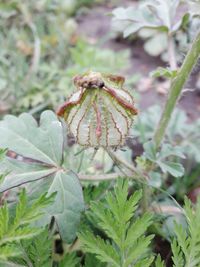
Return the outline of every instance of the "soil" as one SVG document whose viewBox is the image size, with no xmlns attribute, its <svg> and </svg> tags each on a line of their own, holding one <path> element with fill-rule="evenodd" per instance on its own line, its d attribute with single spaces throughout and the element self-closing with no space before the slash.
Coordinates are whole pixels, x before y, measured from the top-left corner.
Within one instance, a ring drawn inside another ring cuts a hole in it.
<svg viewBox="0 0 200 267">
<path fill-rule="evenodd" d="M 77 15 L 78 29 L 78 34 L 86 38 L 88 42 L 99 44 L 103 48 L 108 48 L 117 51 L 125 49 L 130 49 L 130 67 L 121 73 L 126 77 L 130 77 L 136 73 L 142 74 L 140 82 L 142 87 L 142 85 L 148 86 L 149 73 L 160 66 L 167 66 L 159 57 L 152 57 L 145 52 L 143 48 L 143 44 L 141 40 L 134 40 L 132 41 L 114 36 L 111 27 L 111 16 L 108 16 L 116 5 L 109 2 L 105 4 L 92 7 Z M 180 100 L 178 106 L 187 112 L 189 120 L 192 121 L 199 117 L 200 113 L 200 93 L 195 87 L 197 73 L 199 73 L 199 69 L 196 69 L 194 74 L 192 75 Z M 139 90 L 141 95 L 139 104 L 140 110 L 143 110 L 154 104 L 164 105 L 167 95 L 162 93 L 157 93 L 157 87 L 163 85 L 158 81 L 154 81 L 153 84 L 143 90 L 137 87 L 133 90 Z M 135 5 L 136 1 L 118 1 L 117 6 L 126 6 Z"/>
</svg>

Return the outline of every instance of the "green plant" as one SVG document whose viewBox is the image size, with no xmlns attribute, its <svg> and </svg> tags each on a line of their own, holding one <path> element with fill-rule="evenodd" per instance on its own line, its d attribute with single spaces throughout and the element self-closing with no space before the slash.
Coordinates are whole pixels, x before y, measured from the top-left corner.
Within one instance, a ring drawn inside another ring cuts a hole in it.
<svg viewBox="0 0 200 267">
<path fill-rule="evenodd" d="M 67 169 L 63 165 L 64 152 L 63 148 L 64 144 L 64 133 L 61 124 L 53 112 L 47 111 L 42 114 L 39 127 L 31 115 L 25 114 L 20 115 L 19 118 L 10 115 L 6 116 L 4 120 L 0 124 L 1 139 L 0 144 L 1 147 L 9 147 L 9 149 L 24 157 L 25 160 L 14 159 L 7 157 L 1 164 L 2 171 L 8 171 L 9 173 L 0 186 L 0 192 L 5 192 L 9 188 L 13 188 L 28 183 L 35 182 L 35 189 L 31 184 L 28 188 L 29 193 L 34 197 L 41 194 L 57 192 L 53 205 L 46 209 L 45 214 L 41 222 L 47 224 L 51 222 L 51 217 L 54 216 L 59 230 L 62 234 L 62 238 L 67 242 L 71 242 L 75 236 L 75 229 L 80 219 L 80 213 L 84 208 L 81 186 L 75 173 Z"/>
<path fill-rule="evenodd" d="M 128 52 L 123 51 L 119 53 L 119 57 L 115 57 L 115 53 L 108 49 L 103 52 L 98 46 L 92 46 L 86 41 L 84 42 L 76 38 L 77 24 L 74 18 L 66 16 L 67 11 L 61 6 L 66 4 L 73 5 L 77 1 L 36 1 L 3 1 L 0 5 L 0 41 L 1 45 L 0 58 L 0 100 L 1 102 L 0 115 L 8 112 L 16 114 L 29 110 L 31 114 L 38 113 L 47 108 L 56 108 L 64 99 L 65 92 L 71 93 L 71 79 L 76 73 L 96 67 L 101 71 L 115 71 L 128 64 Z M 77 4 L 84 5 L 83 1 Z"/>
<path fill-rule="evenodd" d="M 145 233 L 152 222 L 152 215 L 147 213 L 143 214 L 141 217 L 133 218 L 135 214 L 138 203 L 142 195 L 140 191 L 135 192 L 128 200 L 128 182 L 121 181 L 119 181 L 113 192 L 107 193 L 103 203 L 95 202 L 91 203 L 91 211 L 92 215 L 95 219 L 99 228 L 104 231 L 106 235 L 105 239 L 90 232 L 90 230 L 82 232 L 79 235 L 84 251 L 94 254 L 103 263 L 105 263 L 111 266 L 127 267 L 134 264 L 134 266 L 150 266 L 153 260 L 153 257 L 149 257 L 148 252 L 148 247 L 153 237 L 153 235 L 145 236 Z"/>
<path fill-rule="evenodd" d="M 42 195 L 37 199 L 31 203 L 28 203 L 27 195 L 25 191 L 26 190 L 22 190 L 19 196 L 19 201 L 16 206 L 14 214 L 13 213 L 6 203 L 0 208 L 0 261 L 2 264 L 16 257 L 23 257 L 23 251 L 20 247 L 21 242 L 26 239 L 32 239 L 43 231 L 43 228 L 39 228 L 37 227 L 31 226 L 31 223 L 35 221 L 44 214 L 44 208 L 52 204 L 54 197 L 53 195 L 49 196 L 48 197 L 46 193 Z"/>
<path fill-rule="evenodd" d="M 185 230 L 182 225 L 175 224 L 175 232 L 176 236 L 173 241 L 172 246 L 173 257 L 172 258 L 174 263 L 174 267 L 195 267 L 200 265 L 200 252 L 199 248 L 200 240 L 200 229 L 199 225 L 200 213 L 200 198 L 199 198 L 195 207 L 195 211 L 190 201 L 186 198 L 185 199 L 185 208 L 184 206 L 185 215 L 187 223 L 187 227 Z"/>
<path fill-rule="evenodd" d="M 200 124 L 200 120 L 198 119 L 192 123 L 189 123 L 189 128 L 188 125 L 187 116 L 185 111 L 180 109 L 176 108 L 172 116 L 168 127 L 166 131 L 165 137 L 164 139 L 167 144 L 171 144 L 173 146 L 180 146 L 183 153 L 188 159 L 194 160 L 198 163 L 200 160 L 199 154 L 198 152 L 200 148 L 199 137 Z M 159 121 L 159 115 L 161 111 L 161 106 L 152 106 L 146 111 L 138 117 L 137 116 L 134 129 L 131 133 L 132 135 L 138 138 L 140 143 L 145 143 L 153 137 L 154 129 L 154 125 L 158 125 Z M 187 170 L 190 171 L 190 169 Z"/>
<path fill-rule="evenodd" d="M 85 252 L 94 254 L 99 261 L 109 266 L 149 266 L 162 267 L 166 266 L 159 255 L 155 259 L 155 265 L 151 265 L 154 259 L 150 247 L 150 239 L 153 237 L 144 235 L 148 228 L 153 222 L 152 214 L 144 214 L 140 217 L 138 217 L 138 202 L 142 195 L 140 191 L 137 191 L 128 198 L 128 182 L 126 181 L 119 180 L 113 192 L 107 193 L 104 201 L 98 202 L 92 202 L 90 211 L 88 212 L 88 216 L 93 223 L 95 231 L 101 234 L 97 234 L 91 233 L 91 227 L 87 230 L 82 231 L 79 235 L 82 245 L 82 247 Z M 174 263 L 173 267 L 195 267 L 199 266 L 200 262 L 199 246 L 200 238 L 199 218 L 200 214 L 200 198 L 194 208 L 189 200 L 185 197 L 185 205 L 183 210 L 187 224 L 186 226 L 180 225 L 176 221 L 174 230 L 175 234 L 171 245 L 173 254 L 172 258 Z"/>
<path fill-rule="evenodd" d="M 169 240 L 171 236 L 158 227 L 168 220 L 166 213 L 174 210 L 172 205 L 168 205 L 165 211 L 162 204 L 166 199 L 166 194 L 176 205 L 175 212 L 184 213 L 183 209 L 165 188 L 160 188 L 168 173 L 172 177 L 179 177 L 183 175 L 183 167 L 177 157 L 184 157 L 181 149 L 166 142 L 165 135 L 170 124 L 170 120 L 185 83 L 198 60 L 200 53 L 200 33 L 198 33 L 180 69 L 174 71 L 172 63 L 170 69 L 164 72 L 171 80 L 169 95 L 159 122 L 151 137 L 150 142 L 143 143 L 144 153 L 133 163 L 128 151 L 115 151 L 122 142 L 116 142 L 117 134 L 122 138 L 126 136 L 131 126 L 129 112 L 135 110 L 131 96 L 122 88 L 123 78 L 113 75 L 109 75 L 111 85 L 104 80 L 101 73 L 95 74 L 91 72 L 78 76 L 74 80 L 79 90 L 58 110 L 58 115 L 64 115 L 64 120 L 59 121 L 56 115 L 51 111 L 42 112 L 38 123 L 30 114 L 24 113 L 19 116 L 7 115 L 0 123 L 0 142 L 3 158 L 0 164 L 0 169 L 3 174 L 0 186 L 1 199 L 2 225 L 3 233 L 13 238 L 18 236 L 18 226 L 21 231 L 35 229 L 31 222 L 35 215 L 42 215 L 33 223 L 40 227 L 48 227 L 51 231 L 44 230 L 43 237 L 31 233 L 30 240 L 20 240 L 20 246 L 23 256 L 14 257 L 16 264 L 29 266 L 52 265 L 62 266 L 69 265 L 102 266 L 101 262 L 110 266 L 150 266 L 154 262 L 153 248 L 150 244 L 153 237 L 152 232 Z M 172 247 L 173 257 L 176 265 L 185 261 L 188 264 L 198 264 L 199 229 L 191 208 L 187 201 L 185 207 L 189 227 L 186 231 L 187 238 L 183 228 L 176 226 L 176 237 Z M 89 139 L 91 133 L 98 142 L 93 142 L 94 152 L 84 146 L 80 149 L 77 144 L 73 146 L 68 134 L 72 126 L 74 131 L 70 132 L 76 137 L 84 137 L 85 131 L 78 133 L 80 126 L 87 126 Z M 55 195 L 52 203 L 43 210 L 43 214 L 34 213 L 33 217 L 27 216 L 34 210 L 34 206 L 43 199 L 50 198 L 51 194 Z M 20 187 L 25 187 L 20 196 L 20 203 L 15 210 L 15 199 Z M 50 248 L 52 237 L 56 232 L 58 236 L 54 252 Z M 158 267 L 165 266 L 158 254 L 153 265 Z M 85 124 L 81 124 L 85 118 L 87 107 L 94 107 L 94 113 L 89 113 Z M 59 252 L 64 257 L 59 263 L 55 263 L 54 253 Z M 108 123 L 102 116 L 106 117 L 104 101 L 108 101 L 107 110 L 110 114 Z M 78 254 L 75 250 L 80 250 L 80 239 L 86 253 Z M 17 210 L 8 222 L 8 203 L 10 211 Z M 77 54 L 75 50 L 71 52 L 76 60 L 80 60 L 80 50 Z M 159 174 L 161 182 L 157 187 L 153 181 Z M 115 188 L 115 179 L 121 177 L 127 181 L 120 180 Z M 89 97 L 89 101 L 86 105 L 84 101 L 88 95 L 93 95 L 94 99 Z M 21 225 L 18 214 L 24 211 Z M 162 221 L 152 213 L 163 215 Z M 96 150 L 101 144 L 103 148 L 95 155 Z M 86 205 L 83 200 L 83 191 L 87 198 Z M 139 198 L 141 198 L 141 206 L 136 209 Z M 4 256 L 4 260 L 12 260 L 11 256 Z M 88 52 L 97 58 L 93 49 Z M 109 141 L 100 143 L 104 131 L 104 140 Z M 197 211 L 195 215 L 199 219 L 198 211 L 199 204 L 197 204 Z M 78 226 L 82 227 L 77 238 Z M 84 213 L 85 209 L 90 209 L 89 213 Z M 9 190 L 13 195 L 6 195 Z M 95 160 L 101 158 L 100 164 Z M 143 189 L 142 193 L 135 189 Z M 13 233 L 8 227 L 14 228 Z M 124 117 L 119 122 L 119 116 Z M 105 89 L 107 93 L 102 97 Z M 127 129 L 124 135 L 120 134 Z M 99 182 L 104 182 L 98 187 Z M 98 93 L 98 99 L 94 92 Z M 30 28 L 34 25 L 28 24 Z M 145 133 L 142 138 L 146 138 Z"/>
<path fill-rule="evenodd" d="M 160 0 L 149 0 L 140 2 L 137 8 L 133 7 L 123 8 L 124 7 L 119 7 L 113 10 L 113 26 L 115 30 L 122 32 L 125 38 L 133 34 L 138 33 L 140 37 L 146 40 L 144 46 L 145 51 L 152 56 L 159 56 L 161 53 L 164 60 L 169 62 L 172 69 L 177 69 L 177 59 L 180 59 L 180 55 L 178 45 L 187 47 L 188 43 L 186 35 L 184 34 L 184 30 L 188 28 L 194 16 L 199 15 L 200 13 L 196 10 L 192 12 L 190 6 L 192 2 L 188 1 L 172 0 L 168 0 L 164 1 Z M 187 31 L 191 33 L 191 29 Z"/>
</svg>

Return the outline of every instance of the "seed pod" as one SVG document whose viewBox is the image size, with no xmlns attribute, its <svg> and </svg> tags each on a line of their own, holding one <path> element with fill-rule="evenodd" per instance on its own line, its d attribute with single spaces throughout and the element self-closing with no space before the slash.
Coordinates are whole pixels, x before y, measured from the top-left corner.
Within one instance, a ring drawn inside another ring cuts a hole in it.
<svg viewBox="0 0 200 267">
<path fill-rule="evenodd" d="M 74 83 L 78 90 L 74 93 L 71 96 L 57 111 L 57 115 L 63 117 L 67 124 L 70 131 L 76 139 L 77 143 L 83 146 L 94 147 L 118 147 L 123 145 L 126 137 L 132 124 L 134 117 L 137 113 L 132 96 L 122 88 L 124 83 L 124 78 L 120 76 L 102 74 L 97 72 L 89 72 L 85 74 L 74 77 Z"/>
</svg>

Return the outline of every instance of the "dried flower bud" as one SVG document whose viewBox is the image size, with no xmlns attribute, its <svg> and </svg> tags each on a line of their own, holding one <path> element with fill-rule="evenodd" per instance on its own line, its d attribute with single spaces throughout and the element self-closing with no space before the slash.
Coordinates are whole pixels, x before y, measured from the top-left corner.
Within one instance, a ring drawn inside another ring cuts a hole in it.
<svg viewBox="0 0 200 267">
<path fill-rule="evenodd" d="M 77 143 L 83 146 L 100 147 L 115 147 L 122 146 L 132 124 L 134 117 L 137 113 L 132 96 L 126 91 L 122 87 L 124 83 L 124 78 L 120 76 L 102 74 L 97 72 L 89 72 L 85 74 L 74 77 L 74 83 L 78 90 L 74 93 L 71 96 L 58 110 L 57 115 L 64 118 L 68 126 L 70 131 L 76 139 Z"/>
</svg>

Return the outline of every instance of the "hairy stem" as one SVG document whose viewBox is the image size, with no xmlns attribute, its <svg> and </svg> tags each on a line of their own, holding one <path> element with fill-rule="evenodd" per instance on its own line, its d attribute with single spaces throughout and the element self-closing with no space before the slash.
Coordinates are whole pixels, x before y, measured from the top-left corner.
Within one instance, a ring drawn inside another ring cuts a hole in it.
<svg viewBox="0 0 200 267">
<path fill-rule="evenodd" d="M 176 53 L 175 49 L 175 45 L 174 41 L 173 36 L 172 34 L 169 34 L 168 39 L 168 52 L 169 62 L 171 70 L 176 70 L 177 68 L 176 54 L 174 53 Z"/>
<path fill-rule="evenodd" d="M 191 73 L 193 68 L 196 64 L 200 55 L 200 32 L 199 32 L 196 37 L 190 49 L 187 54 L 185 59 L 177 75 L 173 80 L 171 86 L 166 104 L 156 131 L 154 137 L 154 141 L 156 145 L 157 149 L 159 147 L 165 134 L 168 125 L 173 111 L 175 107 L 182 90 L 188 78 Z"/>
<path fill-rule="evenodd" d="M 115 163 L 116 163 L 118 167 L 127 177 L 134 176 L 134 178 L 138 178 L 142 176 L 143 176 L 140 172 L 134 165 L 129 163 L 115 153 L 108 149 L 106 149 L 106 150 L 108 154 Z M 123 170 L 119 167 L 122 166 L 126 169 L 124 170 Z M 125 171 L 125 170 L 129 171 L 128 173 L 126 172 Z M 147 176 L 143 177 L 146 178 L 146 177 Z"/>
<path fill-rule="evenodd" d="M 118 179 L 116 178 L 120 177 L 120 175 L 116 173 L 112 173 L 108 174 L 99 174 L 95 175 L 91 174 L 78 174 L 79 179 L 85 181 L 96 181 L 94 182 L 99 181 L 113 180 Z"/>
</svg>

